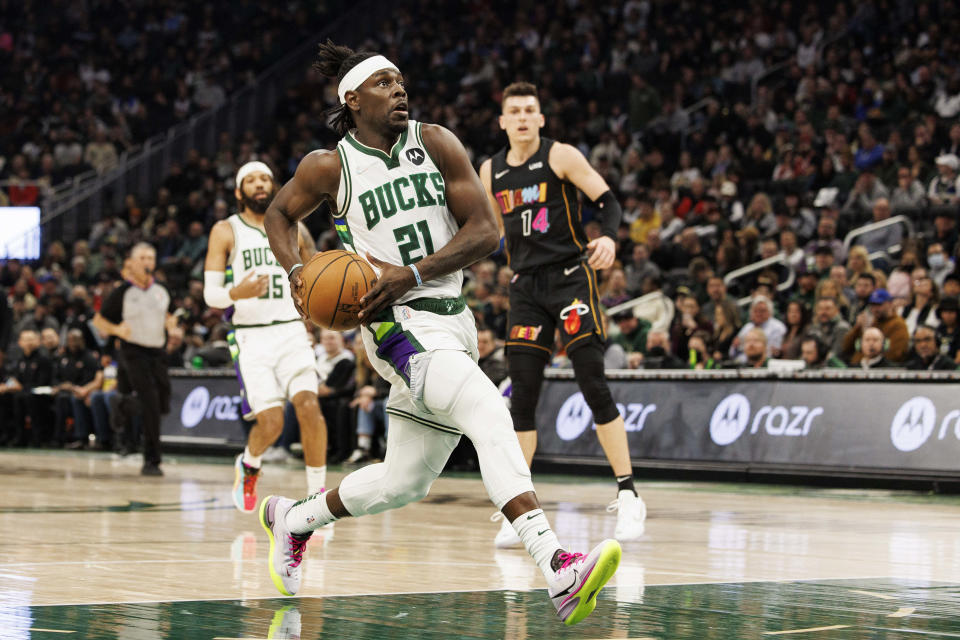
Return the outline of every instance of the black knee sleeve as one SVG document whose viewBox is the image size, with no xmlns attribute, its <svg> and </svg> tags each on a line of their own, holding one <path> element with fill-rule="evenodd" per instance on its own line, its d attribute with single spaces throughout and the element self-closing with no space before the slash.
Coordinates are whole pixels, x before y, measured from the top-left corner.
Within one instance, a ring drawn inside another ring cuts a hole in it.
<svg viewBox="0 0 960 640">
<path fill-rule="evenodd" d="M 532 349 L 526 348 L 514 348 L 509 351 L 508 362 L 508 369 L 512 386 L 510 411 L 514 426 L 516 431 L 531 431 L 536 429 L 535 413 L 544 376 L 544 369 L 549 360 L 547 354 L 541 355 Z"/>
<path fill-rule="evenodd" d="M 591 410 L 596 424 L 605 424 L 614 420 L 619 416 L 619 412 L 612 398 L 605 376 L 602 345 L 595 341 L 589 341 L 568 353 L 574 368 L 575 378 L 587 404 Z"/>
</svg>

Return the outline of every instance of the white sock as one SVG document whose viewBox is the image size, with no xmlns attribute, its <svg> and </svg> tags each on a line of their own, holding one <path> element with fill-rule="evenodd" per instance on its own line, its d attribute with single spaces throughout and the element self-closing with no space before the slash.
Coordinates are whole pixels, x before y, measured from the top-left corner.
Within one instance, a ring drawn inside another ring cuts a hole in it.
<svg viewBox="0 0 960 640">
<path fill-rule="evenodd" d="M 547 578 L 554 573 L 551 565 L 552 559 L 556 551 L 562 548 L 542 509 L 536 509 L 521 515 L 513 521 L 512 525 L 529 553 Z"/>
<path fill-rule="evenodd" d="M 325 488 L 326 474 L 326 465 L 317 467 L 306 466 L 306 471 L 308 490 L 308 494 L 312 495 L 313 494 L 318 493 Z"/>
<path fill-rule="evenodd" d="M 285 523 L 291 532 L 300 535 L 309 533 L 318 528 L 337 520 L 327 505 L 327 492 L 322 493 L 315 493 L 295 503 L 288 511 L 285 517 Z"/>
<path fill-rule="evenodd" d="M 242 462 L 251 467 L 259 469 L 263 463 L 261 461 L 262 455 L 255 456 L 250 452 L 249 445 L 244 450 Z"/>
<path fill-rule="evenodd" d="M 372 439 L 370 435 L 358 434 L 357 438 L 357 442 L 358 448 L 368 451 L 371 449 Z"/>
</svg>

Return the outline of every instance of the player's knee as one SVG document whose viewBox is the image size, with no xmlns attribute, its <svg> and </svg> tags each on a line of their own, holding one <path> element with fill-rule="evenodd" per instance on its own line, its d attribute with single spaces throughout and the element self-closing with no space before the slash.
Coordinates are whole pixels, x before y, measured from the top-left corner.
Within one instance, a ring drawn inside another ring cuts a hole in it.
<svg viewBox="0 0 960 640">
<path fill-rule="evenodd" d="M 300 391 L 291 400 L 298 415 L 304 414 L 310 411 L 319 411 L 319 404 L 317 395 L 315 393 L 308 391 Z"/>
<path fill-rule="evenodd" d="M 544 368 L 549 360 L 530 350 L 513 349 L 510 354 L 509 369 L 512 387 L 511 392 L 510 412 L 515 430 L 520 431 L 529 431 L 535 429 L 535 414 L 544 375 Z"/>
<path fill-rule="evenodd" d="M 536 430 L 535 420 L 536 399 L 527 394 L 517 394 L 515 387 L 514 395 L 511 399 L 510 413 L 515 430 L 519 432 Z"/>
<path fill-rule="evenodd" d="M 619 416 L 619 412 L 613 399 L 605 376 L 602 347 L 596 343 L 586 345 L 573 351 L 569 356 L 574 367 L 575 378 L 587 404 L 591 410 L 596 424 L 605 424 L 614 420 Z"/>
<path fill-rule="evenodd" d="M 391 509 L 422 500 L 428 495 L 432 483 L 426 482 L 422 480 L 409 480 L 405 482 L 394 484 L 384 489 L 384 501 Z"/>
</svg>

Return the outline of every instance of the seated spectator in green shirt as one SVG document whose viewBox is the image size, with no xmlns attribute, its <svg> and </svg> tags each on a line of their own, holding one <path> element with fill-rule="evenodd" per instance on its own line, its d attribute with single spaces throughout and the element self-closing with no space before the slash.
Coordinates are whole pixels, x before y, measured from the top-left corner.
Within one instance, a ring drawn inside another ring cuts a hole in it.
<svg viewBox="0 0 960 640">
<path fill-rule="evenodd" d="M 624 350 L 628 355 L 632 353 L 646 353 L 646 336 L 651 327 L 651 323 L 644 319 L 638 318 L 630 311 L 624 311 L 615 315 L 612 319 L 616 322 L 620 332 L 615 341 L 622 346 Z"/>
</svg>

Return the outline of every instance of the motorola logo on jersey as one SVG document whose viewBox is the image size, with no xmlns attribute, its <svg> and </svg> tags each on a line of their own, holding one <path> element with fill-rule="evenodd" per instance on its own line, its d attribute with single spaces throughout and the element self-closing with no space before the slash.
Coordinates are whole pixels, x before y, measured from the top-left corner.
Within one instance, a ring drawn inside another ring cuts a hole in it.
<svg viewBox="0 0 960 640">
<path fill-rule="evenodd" d="M 575 440 L 593 425 L 593 414 L 581 392 L 577 392 L 569 397 L 560 408 L 556 421 L 556 431 L 561 440 L 568 441 Z M 656 404 L 629 403 L 625 404 L 617 403 L 617 408 L 624 420 L 626 432 L 638 432 L 643 430 L 647 417 L 656 411 Z"/>
<path fill-rule="evenodd" d="M 406 155 L 409 160 L 415 165 L 419 165 L 423 163 L 425 159 L 425 155 L 424 151 L 419 148 L 411 148 L 406 151 Z"/>
<path fill-rule="evenodd" d="M 890 433 L 892 443 L 897 450 L 904 452 L 911 452 L 922 446 L 929 438 L 934 431 L 936 420 L 936 409 L 932 401 L 928 397 L 917 396 L 904 403 L 896 413 L 891 424 Z M 954 430 L 960 435 L 960 411 L 950 411 L 945 418 L 941 427 L 939 439 L 944 439 L 951 418 L 955 424 Z"/>
<path fill-rule="evenodd" d="M 723 399 L 716 407 L 711 417 L 709 430 L 711 438 L 716 445 L 725 446 L 731 444 L 741 437 L 749 423 L 751 435 L 756 434 L 762 426 L 768 435 L 777 436 L 802 437 L 808 435 L 815 419 L 824 413 L 823 407 L 765 405 L 758 408 L 751 421 L 751 406 L 749 401 L 743 394 L 735 393 Z"/>
<path fill-rule="evenodd" d="M 239 420 L 241 399 L 240 395 L 232 396 L 216 396 L 212 397 L 208 389 L 203 386 L 196 386 L 187 396 L 181 408 L 180 416 L 182 426 L 189 429 L 195 427 L 205 419 L 212 419 L 235 422 Z"/>
</svg>

